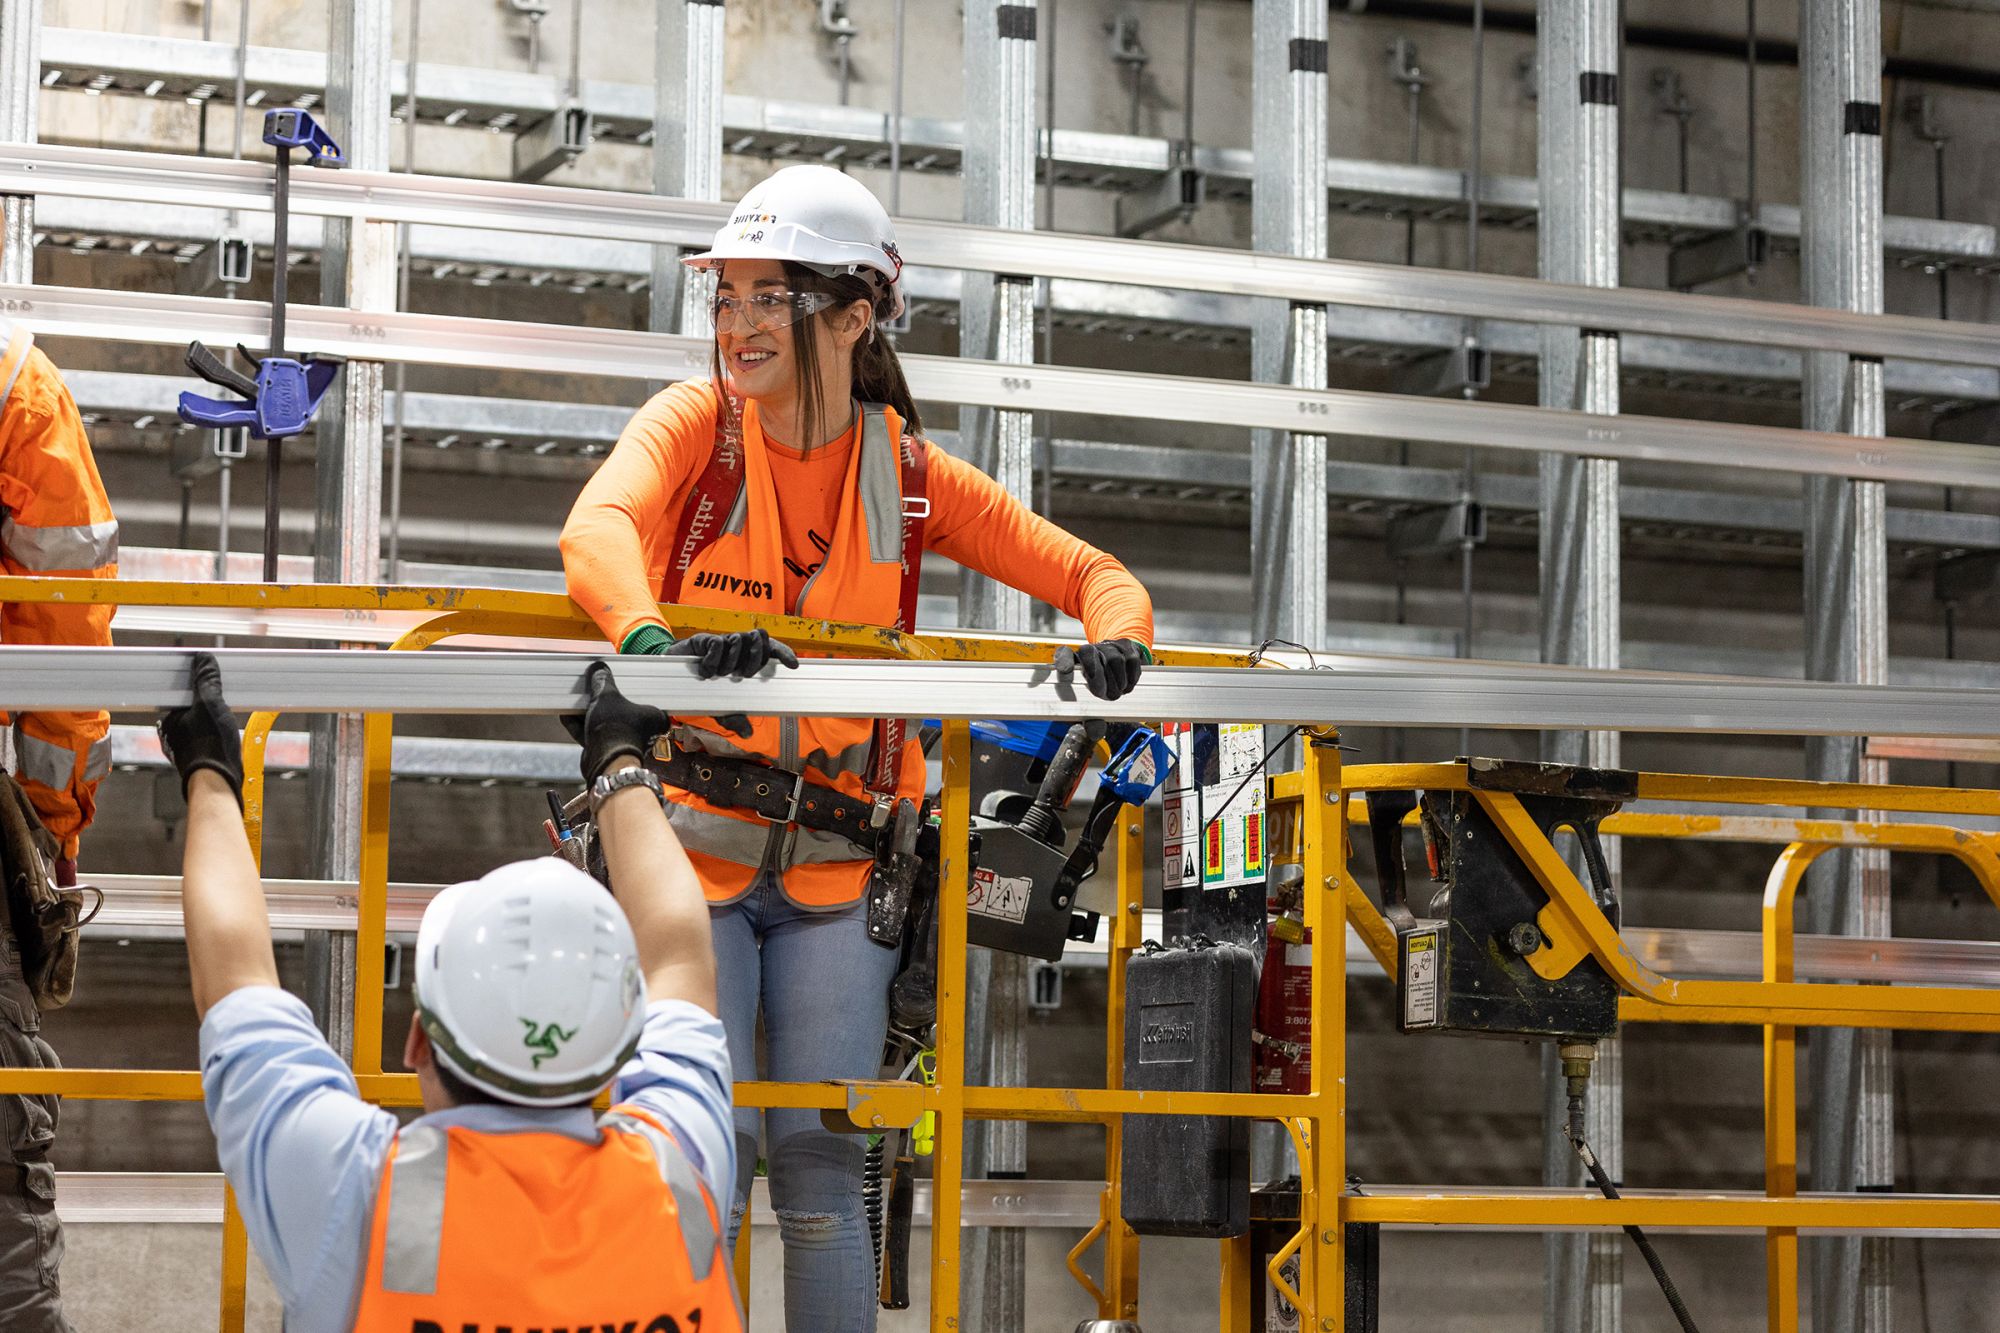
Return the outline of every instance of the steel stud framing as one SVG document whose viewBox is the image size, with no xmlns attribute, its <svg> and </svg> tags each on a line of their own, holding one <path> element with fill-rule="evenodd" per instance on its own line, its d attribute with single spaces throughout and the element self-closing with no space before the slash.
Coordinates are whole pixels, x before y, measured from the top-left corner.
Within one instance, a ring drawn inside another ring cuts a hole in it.
<svg viewBox="0 0 2000 1333">
<path fill-rule="evenodd" d="M 1883 310 L 1881 8 L 1874 0 L 1807 0 L 1800 8 L 1803 215 L 1801 255 L 1807 302 L 1863 314 Z M 1807 676 L 1876 685 L 1887 681 L 1888 624 L 1884 486 L 1877 482 L 1818 476 L 1805 482 Z M 1813 1035 L 1808 1062 L 1814 1117 L 1811 1184 L 1822 1191 L 1893 1186 L 1891 1052 L 1888 1033 L 1835 1030 Z M 1878 1238 L 1816 1240 L 1811 1246 L 1814 1328 L 1825 1333 L 1886 1333 L 1890 1326 L 1890 1247 Z M 1885 434 L 1885 406 L 1880 359 L 1817 351 L 1805 357 L 1802 391 L 1804 426 L 1874 438 Z M 1827 880 L 1807 899 L 1808 928 L 1820 932 L 1886 937 L 1890 927 L 1888 858 L 1877 850 L 1828 857 Z M 1852 740 L 1823 740 L 1808 744 L 1808 775 L 1833 780 L 1881 781 L 1887 769 Z"/>
<path fill-rule="evenodd" d="M 1538 238 L 1542 279 L 1613 289 L 1620 283 L 1620 7 L 1616 0 L 1541 0 L 1538 9 L 1538 178 L 1542 187 Z M 1615 669 L 1620 662 L 1619 465 L 1614 459 L 1552 454 L 1541 458 L 1540 570 L 1543 661 Z M 1549 1333 L 1614 1333 L 1622 1324 L 1622 1236 L 1567 1233 L 1548 1236 L 1545 1326 Z M 1619 339 L 1616 331 L 1546 325 L 1541 328 L 1539 403 L 1545 407 L 1612 415 L 1619 411 Z M 1600 1043 L 1586 1104 L 1586 1134 L 1610 1175 L 1622 1178 L 1622 1057 L 1616 1038 Z M 1545 1185 L 1580 1186 L 1583 1172 L 1564 1134 L 1564 1084 L 1551 1047 L 1545 1051 Z M 1550 733 L 1543 749 L 1552 762 L 1617 767 L 1620 738 L 1612 731 Z M 1618 872 L 1617 839 L 1610 839 L 1604 853 L 1614 879 Z"/>
<path fill-rule="evenodd" d="M 385 363 L 357 357 L 348 361 L 324 404 L 316 432 L 314 577 L 322 583 L 372 583 L 380 577 Z M 391 0 L 334 0 L 330 16 L 328 127 L 355 170 L 387 171 L 390 165 L 391 69 L 394 24 Z M 357 714 L 314 719 L 310 798 L 313 811 L 313 862 L 317 875 L 335 879 L 358 878 L 362 819 L 363 719 Z M 353 219 L 329 223 L 322 276 L 324 299 L 363 312 L 392 312 L 397 306 L 395 227 L 380 221 Z M 308 994 L 336 1049 L 353 1056 L 351 1025 L 356 968 L 353 936 L 314 932 L 307 938 Z"/>
<path fill-rule="evenodd" d="M 1328 115 L 1327 6 L 1314 0 L 1256 0 L 1253 16 L 1255 174 L 1252 201 L 1252 239 L 1255 250 L 1302 258 L 1323 258 L 1327 252 L 1326 136 Z M 1252 584 L 1254 633 L 1319 648 L 1326 634 L 1326 494 L 1327 438 L 1324 434 L 1259 429 L 1252 436 Z M 1257 302 L 1252 318 L 1252 374 L 1259 380 L 1318 390 L 1327 386 L 1327 311 L 1322 302 L 1268 300 Z M 1299 424 L 1320 420 L 1306 413 Z"/>
<path fill-rule="evenodd" d="M 713 202 L 721 198 L 721 178 L 725 36 L 725 7 L 721 0 L 658 0 L 654 136 L 654 189 L 659 196 Z M 682 248 L 668 243 L 654 246 L 650 313 L 653 330 L 703 336 L 709 329 L 704 283 L 693 279 L 680 264 Z"/>
</svg>

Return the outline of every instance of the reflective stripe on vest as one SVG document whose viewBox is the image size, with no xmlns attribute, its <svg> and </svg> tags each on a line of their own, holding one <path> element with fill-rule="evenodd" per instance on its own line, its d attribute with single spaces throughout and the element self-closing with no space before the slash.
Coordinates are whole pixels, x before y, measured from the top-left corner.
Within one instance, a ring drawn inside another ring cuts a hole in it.
<svg viewBox="0 0 2000 1333">
<path fill-rule="evenodd" d="M 614 1110 L 601 1117 L 598 1125 L 608 1130 L 618 1130 L 638 1135 L 651 1149 L 662 1179 L 674 1196 L 684 1245 L 693 1275 L 698 1282 L 707 1278 L 719 1253 L 718 1233 L 703 1190 L 690 1161 L 669 1136 L 642 1118 Z"/>
<path fill-rule="evenodd" d="M 0 550 L 21 566 L 36 573 L 70 570 L 91 570 L 115 563 L 119 548 L 119 525 L 115 519 L 89 524 L 36 527 L 19 523 L 10 512 L 0 516 Z"/>
<path fill-rule="evenodd" d="M 666 807 L 670 824 L 685 849 L 755 870 L 762 865 L 772 827 L 769 822 L 736 818 L 671 800 Z M 791 856 L 780 870 L 793 866 L 871 860 L 873 854 L 840 835 L 794 826 L 795 832 Z"/>
<path fill-rule="evenodd" d="M 697 751 L 719 757 L 769 764 L 768 756 L 743 746 L 730 736 L 676 723 L 669 731 L 670 740 L 680 749 Z M 873 747 L 872 737 L 847 746 L 837 754 L 831 755 L 824 749 L 816 748 L 802 758 L 802 767 L 833 777 L 845 775 L 863 778 Z"/>
<path fill-rule="evenodd" d="M 447 1133 L 430 1126 L 412 1126 L 399 1133 L 389 1179 L 389 1194 L 382 1263 L 382 1289 L 412 1295 L 430 1295 L 436 1291 L 444 1212 L 449 1149 Z"/>
</svg>

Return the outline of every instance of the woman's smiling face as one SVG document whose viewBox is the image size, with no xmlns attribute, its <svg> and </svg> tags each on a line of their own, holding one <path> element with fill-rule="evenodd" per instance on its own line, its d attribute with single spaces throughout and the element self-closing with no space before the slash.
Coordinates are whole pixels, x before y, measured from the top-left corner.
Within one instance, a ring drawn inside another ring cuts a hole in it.
<svg viewBox="0 0 2000 1333">
<path fill-rule="evenodd" d="M 719 320 L 715 333 L 722 362 L 736 393 L 754 400 L 786 398 L 796 392 L 797 361 L 793 342 L 798 323 L 766 330 L 752 328 L 746 304 L 755 296 L 784 293 L 790 290 L 782 264 L 775 260 L 734 259 L 724 262 L 716 290 L 716 297 L 736 302 L 737 310 Z M 806 325 L 815 329 L 817 320 Z"/>
</svg>

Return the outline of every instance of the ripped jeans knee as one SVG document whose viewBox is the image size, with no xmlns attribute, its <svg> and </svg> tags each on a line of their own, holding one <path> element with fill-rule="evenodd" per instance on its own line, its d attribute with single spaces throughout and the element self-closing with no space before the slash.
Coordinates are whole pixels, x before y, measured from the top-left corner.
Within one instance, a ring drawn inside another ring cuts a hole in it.
<svg viewBox="0 0 2000 1333">
<path fill-rule="evenodd" d="M 772 1146 L 769 1165 L 772 1206 L 786 1244 L 837 1247 L 867 1242 L 860 1195 L 864 1148 L 861 1138 L 818 1131 L 791 1135 Z"/>
</svg>

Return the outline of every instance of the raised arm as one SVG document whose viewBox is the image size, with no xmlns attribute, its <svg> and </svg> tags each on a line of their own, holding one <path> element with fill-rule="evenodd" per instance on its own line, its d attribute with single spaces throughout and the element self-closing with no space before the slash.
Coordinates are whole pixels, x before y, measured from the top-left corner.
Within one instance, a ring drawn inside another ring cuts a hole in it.
<svg viewBox="0 0 2000 1333">
<path fill-rule="evenodd" d="M 622 652 L 635 631 L 651 626 L 658 637 L 666 638 L 656 594 L 666 555 L 660 531 L 677 494 L 684 490 L 713 443 L 715 403 L 712 390 L 700 383 L 683 383 L 657 394 L 630 421 L 609 456 L 584 486 L 565 523 L 560 540 L 568 593 Z"/>
<path fill-rule="evenodd" d="M 600 801 L 595 815 L 612 890 L 633 928 L 650 1000 L 684 999 L 714 1014 L 717 1008 L 715 969 L 707 904 L 691 863 L 666 818 L 656 783 L 623 786 Z M 640 759 L 669 724 L 662 710 L 628 701 L 617 690 L 609 667 L 598 661 L 587 673 L 591 702 L 582 722 L 583 774 L 591 782 L 638 768 Z"/>
<path fill-rule="evenodd" d="M 240 729 L 222 696 L 219 666 L 212 654 L 195 654 L 191 673 L 195 703 L 164 714 L 157 725 L 163 749 L 181 775 L 188 807 L 183 864 L 183 906 L 194 997 L 199 1017 L 229 993 L 247 986 L 279 986 L 279 980 L 262 885 L 243 825 Z"/>
<path fill-rule="evenodd" d="M 1083 622 L 1087 643 L 1057 654 L 1058 671 L 1080 669 L 1091 692 L 1105 699 L 1117 700 L 1136 683 L 1142 666 L 1150 661 L 1153 632 L 1152 603 L 1145 589 L 1121 562 L 1027 509 L 979 469 L 929 444 L 929 489 L 933 507 L 925 545 L 962 565 L 1016 587 Z"/>
</svg>

